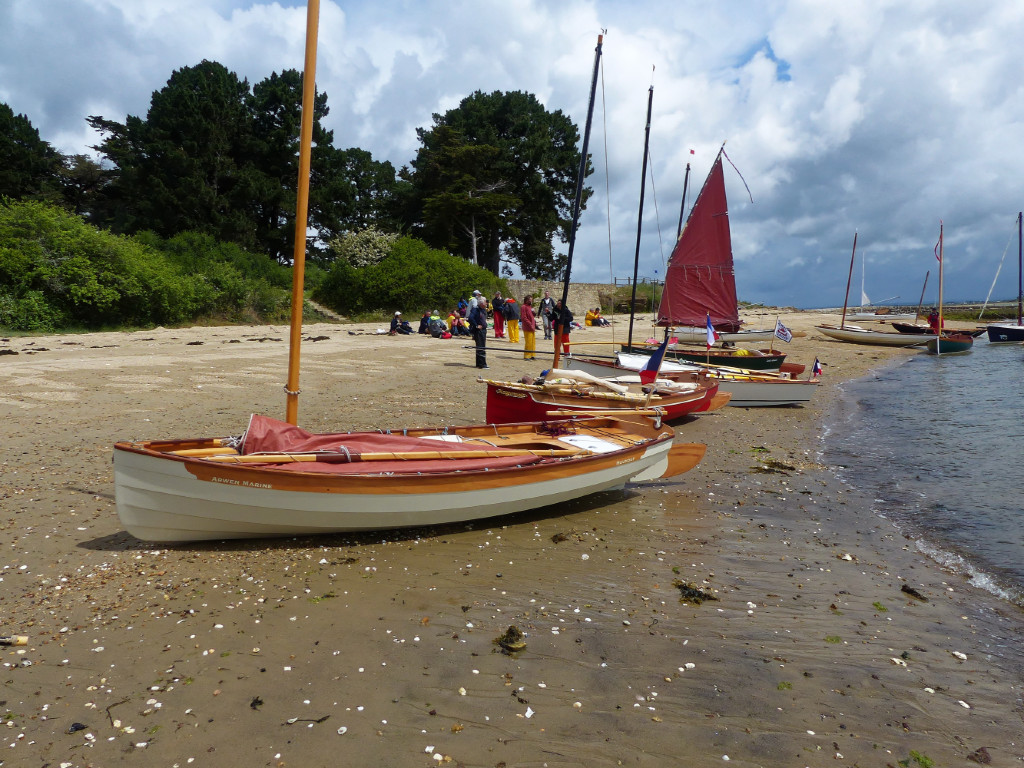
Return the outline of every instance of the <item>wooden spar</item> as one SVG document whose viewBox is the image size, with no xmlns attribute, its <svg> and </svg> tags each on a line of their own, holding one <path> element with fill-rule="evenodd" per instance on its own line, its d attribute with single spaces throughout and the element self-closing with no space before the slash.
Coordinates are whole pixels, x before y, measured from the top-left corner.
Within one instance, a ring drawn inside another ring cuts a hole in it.
<svg viewBox="0 0 1024 768">
<path fill-rule="evenodd" d="M 300 148 L 294 240 L 290 333 L 289 361 L 286 391 L 286 422 L 297 425 L 298 410 L 300 353 L 304 294 L 304 262 L 305 258 L 312 134 L 315 93 L 315 79 L 319 9 L 319 0 L 307 0 L 307 20 L 300 135 Z"/>
<path fill-rule="evenodd" d="M 559 410 L 549 411 L 547 415 L 583 417 L 587 418 L 595 416 L 632 416 L 636 415 L 647 416 L 660 416 L 664 412 L 658 408 L 648 409 L 625 410 L 620 408 L 618 409 L 585 409 Z"/>
<path fill-rule="evenodd" d="M 576 191 L 573 205 L 561 304 L 563 311 L 567 309 L 568 296 L 573 256 L 588 158 L 588 153 L 602 48 L 603 34 L 599 34 L 596 45 L 591 88 L 577 180 Z M 554 341 L 554 351 L 552 368 L 558 368 L 561 348 L 563 324 L 560 316 L 555 326 Z"/>
<path fill-rule="evenodd" d="M 684 179 L 684 183 L 679 220 L 677 228 L 677 242 L 681 235 L 683 226 L 686 207 L 688 185 L 688 181 L 691 169 L 689 161 L 686 165 Z"/>
<path fill-rule="evenodd" d="M 641 244 L 643 213 L 645 194 L 645 185 L 648 161 L 653 95 L 653 84 L 649 89 L 646 121 L 641 183 L 634 265 L 632 289 L 630 307 L 630 319 L 627 343 L 629 348 L 632 349 L 633 332 L 635 315 L 636 288 L 638 273 L 638 266 Z"/>
<path fill-rule="evenodd" d="M 840 328 L 841 329 L 845 328 L 845 319 L 847 311 L 849 291 L 852 279 L 852 274 L 856 250 L 857 240 L 857 233 L 855 230 L 855 235 L 853 243 L 853 248 L 852 252 L 845 298 Z"/>
<path fill-rule="evenodd" d="M 926 271 L 926 275 L 922 289 L 921 295 L 915 317 L 915 321 L 921 313 L 921 309 L 923 304 L 923 300 L 929 276 L 930 276 L 930 270 Z"/>
<path fill-rule="evenodd" d="M 207 456 L 205 460 L 218 463 L 241 464 L 294 463 L 301 462 L 357 463 L 365 462 L 468 459 L 515 457 L 519 456 L 550 457 L 577 456 L 587 452 L 581 449 L 506 449 L 453 451 L 427 451 L 346 453 L 341 452 L 286 453 Z"/>
</svg>

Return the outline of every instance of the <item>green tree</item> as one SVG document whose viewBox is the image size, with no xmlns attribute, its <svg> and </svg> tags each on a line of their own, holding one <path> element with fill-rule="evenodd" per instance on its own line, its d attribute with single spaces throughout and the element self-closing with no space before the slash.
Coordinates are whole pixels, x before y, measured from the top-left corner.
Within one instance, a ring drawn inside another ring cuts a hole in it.
<svg viewBox="0 0 1024 768">
<path fill-rule="evenodd" d="M 401 174 L 410 186 L 411 210 L 419 231 L 430 245 L 447 248 L 497 274 L 503 265 L 517 265 L 526 277 L 554 279 L 564 271 L 565 256 L 554 252 L 554 238 L 567 243 L 580 156 L 577 147 L 579 133 L 573 122 L 560 111 L 548 112 L 532 94 L 518 92 L 485 94 L 477 91 L 444 115 L 435 114 L 433 128 L 417 130 L 422 145 L 410 169 Z M 592 192 L 584 189 L 583 207 Z"/>
<path fill-rule="evenodd" d="M 61 155 L 41 138 L 27 117 L 22 114 L 16 115 L 6 103 L 0 103 L 0 197 L 9 197 L 15 199 L 54 199 L 57 195 L 57 176 L 61 161 Z"/>
<path fill-rule="evenodd" d="M 248 84 L 218 63 L 203 60 L 199 65 L 175 71 L 164 88 L 153 94 L 146 120 L 129 115 L 124 125 L 92 115 L 87 122 L 106 136 L 97 149 L 118 167 L 118 174 L 107 190 L 115 203 L 112 225 L 117 231 L 130 232 L 151 229 L 166 237 L 185 230 L 201 231 L 250 248 L 256 246 L 256 228 L 252 213 L 252 203 L 257 182 L 246 156 L 252 145 L 246 102 L 249 92 Z"/>
</svg>

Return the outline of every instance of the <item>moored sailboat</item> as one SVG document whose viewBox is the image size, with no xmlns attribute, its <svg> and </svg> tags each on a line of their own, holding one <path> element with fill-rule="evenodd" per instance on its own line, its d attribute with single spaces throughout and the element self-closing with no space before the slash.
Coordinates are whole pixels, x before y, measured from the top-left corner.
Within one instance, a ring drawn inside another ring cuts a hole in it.
<svg viewBox="0 0 1024 768">
<path fill-rule="evenodd" d="M 722 162 L 724 144 L 716 158 L 670 256 L 666 272 L 665 285 L 656 319 L 657 326 L 672 327 L 680 340 L 700 343 L 705 339 L 705 319 L 708 315 L 716 332 L 722 341 L 731 343 L 770 340 L 774 335 L 774 329 L 744 329 L 740 320 L 727 200 Z"/>
<path fill-rule="evenodd" d="M 856 253 L 857 241 L 857 233 L 855 233 L 842 315 L 839 326 L 828 324 L 818 325 L 814 328 L 826 336 L 842 342 L 870 345 L 898 347 L 910 347 L 919 346 L 925 343 L 925 339 L 909 334 L 871 329 L 867 329 L 857 325 L 850 325 L 846 323 L 850 287 Z"/>
<path fill-rule="evenodd" d="M 1024 342 L 1024 322 L 1022 318 L 1024 307 L 1024 213 L 1019 212 L 1017 217 L 1018 233 L 1018 294 L 1016 323 L 1009 322 L 988 324 L 986 328 L 989 342 L 994 343 L 1005 343 Z"/>
<path fill-rule="evenodd" d="M 973 345 L 973 336 L 964 333 L 950 332 L 943 330 L 944 253 L 943 225 L 940 221 L 940 232 L 936 252 L 939 264 L 938 316 L 936 330 L 937 334 L 928 340 L 926 347 L 929 354 L 955 354 L 969 352 Z"/>
</svg>

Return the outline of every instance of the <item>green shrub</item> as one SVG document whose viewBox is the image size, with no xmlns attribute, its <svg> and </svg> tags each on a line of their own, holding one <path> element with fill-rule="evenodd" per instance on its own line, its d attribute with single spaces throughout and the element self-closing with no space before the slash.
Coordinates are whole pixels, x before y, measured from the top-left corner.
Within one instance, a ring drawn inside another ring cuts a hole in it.
<svg viewBox="0 0 1024 768">
<path fill-rule="evenodd" d="M 357 269 L 345 260 L 336 260 L 314 293 L 313 298 L 339 313 L 353 315 L 376 311 L 388 314 L 397 309 L 413 313 L 436 308 L 445 311 L 453 307 L 461 297 L 468 297 L 473 289 L 479 289 L 487 296 L 498 290 L 508 291 L 505 282 L 489 272 L 445 251 L 433 249 L 415 238 L 403 237 L 395 242 L 387 256 L 378 262 Z"/>
</svg>

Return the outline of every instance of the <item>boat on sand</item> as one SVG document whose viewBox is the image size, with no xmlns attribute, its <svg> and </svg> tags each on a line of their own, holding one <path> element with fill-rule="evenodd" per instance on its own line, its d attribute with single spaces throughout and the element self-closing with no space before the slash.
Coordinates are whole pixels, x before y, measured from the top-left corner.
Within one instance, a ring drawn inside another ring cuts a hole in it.
<svg viewBox="0 0 1024 768">
<path fill-rule="evenodd" d="M 674 475 L 695 467 L 706 450 L 702 444 L 673 444 L 674 431 L 643 415 L 626 418 L 602 417 L 547 424 L 483 425 L 466 427 L 410 429 L 397 431 L 314 434 L 268 417 L 254 416 L 241 439 L 196 439 L 119 442 L 113 451 L 118 514 L 126 530 L 143 541 L 171 542 L 317 534 L 445 524 L 502 515 L 559 503 L 633 482 Z"/>
</svg>

